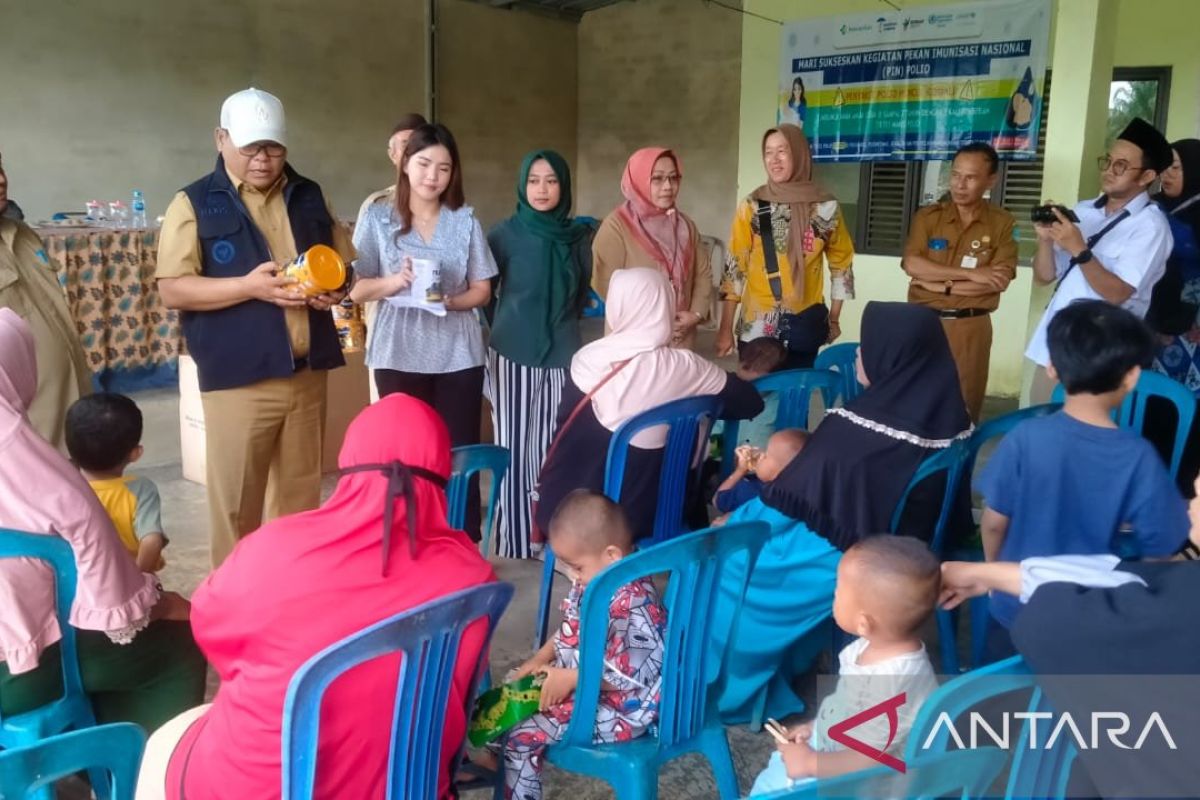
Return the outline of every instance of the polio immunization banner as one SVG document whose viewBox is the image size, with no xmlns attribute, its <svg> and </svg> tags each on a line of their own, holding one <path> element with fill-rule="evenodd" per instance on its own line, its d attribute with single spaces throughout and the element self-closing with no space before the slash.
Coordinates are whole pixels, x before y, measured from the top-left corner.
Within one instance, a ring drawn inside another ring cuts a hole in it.
<svg viewBox="0 0 1200 800">
<path fill-rule="evenodd" d="M 1034 159 L 1041 120 L 1051 12 L 1051 0 L 992 0 L 984 2 L 799 20 L 786 23 L 783 30 L 777 122 L 801 124 L 810 142 L 815 160 L 828 162 L 938 160 L 950 158 L 960 145 L 973 141 L 990 142 L 1005 160 Z"/>
</svg>

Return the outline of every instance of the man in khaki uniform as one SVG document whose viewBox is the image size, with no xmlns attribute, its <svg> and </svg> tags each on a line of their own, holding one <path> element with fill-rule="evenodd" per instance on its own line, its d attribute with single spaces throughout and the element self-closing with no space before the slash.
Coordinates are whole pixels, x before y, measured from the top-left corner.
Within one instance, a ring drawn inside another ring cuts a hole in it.
<svg viewBox="0 0 1200 800">
<path fill-rule="evenodd" d="M 992 337 L 991 313 L 998 308 L 1000 296 L 1015 276 L 1017 256 L 1013 215 L 983 199 L 997 178 L 998 156 L 987 143 L 971 143 L 959 149 L 952 163 L 949 199 L 920 209 L 913 218 L 902 261 L 903 268 L 911 278 L 908 302 L 929 306 L 939 314 L 959 372 L 961 389 L 971 418 L 978 423 L 986 392 Z"/>
<path fill-rule="evenodd" d="M 417 128 L 428 124 L 424 116 L 418 113 L 413 112 L 403 115 L 395 126 L 391 135 L 388 140 L 387 153 L 389 159 L 396 171 L 400 169 L 405 149 L 413 131 Z M 386 187 L 370 194 L 361 204 L 357 219 L 360 223 L 369 206 L 382 200 L 393 201 L 396 181 L 394 178 L 392 182 Z"/>
<path fill-rule="evenodd" d="M 0 307 L 10 308 L 28 322 L 35 338 L 38 380 L 36 396 L 27 414 L 36 431 L 61 450 L 63 445 L 65 416 L 70 405 L 82 395 L 91 392 L 91 374 L 53 264 L 50 260 L 38 235 L 25 223 L 4 215 L 8 205 L 6 174 L 0 161 Z"/>
<path fill-rule="evenodd" d="M 319 502 L 327 370 L 344 365 L 329 307 L 342 299 L 342 292 L 305 298 L 290 279 L 279 274 L 279 268 L 316 243 L 334 247 L 348 264 L 356 255 L 344 229 L 337 223 L 318 184 L 298 174 L 287 162 L 286 131 L 282 103 L 271 94 L 250 88 L 226 98 L 215 134 L 219 155 L 214 171 L 177 193 L 167 210 L 160 238 L 157 277 L 165 305 L 180 310 L 187 347 L 197 366 L 206 427 L 207 473 L 213 565 L 219 565 L 239 539 L 273 517 L 314 508 Z"/>
</svg>

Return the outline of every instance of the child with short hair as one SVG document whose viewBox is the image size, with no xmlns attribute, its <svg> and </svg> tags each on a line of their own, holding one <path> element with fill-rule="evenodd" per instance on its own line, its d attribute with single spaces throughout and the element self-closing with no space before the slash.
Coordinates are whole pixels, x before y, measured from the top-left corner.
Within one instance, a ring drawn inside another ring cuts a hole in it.
<svg viewBox="0 0 1200 800">
<path fill-rule="evenodd" d="M 553 638 L 532 657 L 508 674 L 509 682 L 531 674 L 543 674 L 540 713 L 514 727 L 504 739 L 502 751 L 506 799 L 539 800 L 542 796 L 541 771 L 545 749 L 562 738 L 571 717 L 578 677 L 580 605 L 585 587 L 600 571 L 633 551 L 633 536 L 623 509 L 604 495 L 578 489 L 563 499 L 549 525 L 548 544 L 573 581 L 563 607 L 563 621 Z M 644 734 L 657 718 L 661 687 L 666 613 L 653 582 L 647 576 L 620 588 L 610 602 L 604 678 L 595 721 L 595 741 L 624 743 Z"/>
<path fill-rule="evenodd" d="M 748 445 L 737 448 L 735 469 L 718 488 L 713 500 L 715 506 L 720 513 L 728 514 L 750 500 L 760 496 L 766 484 L 774 481 L 788 464 L 802 451 L 810 435 L 802 429 L 783 429 L 772 434 L 764 450 L 759 450 Z"/>
<path fill-rule="evenodd" d="M 750 381 L 777 371 L 783 367 L 787 358 L 787 347 L 779 340 L 773 337 L 759 337 L 743 344 L 738 351 L 739 364 L 736 374 L 743 380 Z"/>
<path fill-rule="evenodd" d="M 1186 504 L 1154 448 L 1136 431 L 1117 427 L 1111 416 L 1138 382 L 1143 364 L 1149 363 L 1154 351 L 1153 335 L 1137 316 L 1121 308 L 1099 300 L 1083 300 L 1070 304 L 1053 317 L 1048 328 L 1049 374 L 1063 384 L 1067 395 L 1062 411 L 1023 422 L 1003 439 L 975 483 L 985 502 L 981 530 L 986 560 L 1017 562 L 1034 556 L 1109 554 L 1119 530 L 1128 529 L 1144 557 L 1166 556 L 1176 552 L 1189 533 Z M 1018 597 L 997 591 L 989 603 L 991 618 L 984 655 L 992 661 L 1016 654 L 1008 632 L 1019 608 Z"/>
<path fill-rule="evenodd" d="M 157 572 L 166 565 L 161 553 L 168 543 L 161 520 L 161 502 L 157 488 L 153 482 L 145 478 L 125 474 L 125 470 L 143 455 L 141 443 L 143 428 L 142 414 L 134 401 L 123 395 L 112 393 L 97 393 L 82 397 L 68 409 L 65 426 L 66 445 L 72 461 L 79 468 L 110 517 L 122 542 L 143 572 Z"/>
<path fill-rule="evenodd" d="M 896 728 L 892 730 L 885 713 L 853 727 L 853 738 L 877 750 L 899 758 L 923 701 L 937 688 L 937 681 L 919 632 L 933 612 L 941 589 L 940 562 L 924 542 L 912 537 L 876 535 L 861 540 L 845 552 L 839 564 L 833 608 L 834 621 L 845 631 L 859 637 L 841 650 L 839 675 L 835 690 L 820 703 L 814 720 L 788 731 L 789 743 L 779 743 L 767 767 L 755 780 L 751 796 L 786 789 L 805 779 L 826 778 L 878 765 L 874 759 L 836 743 L 829 736 L 829 728 L 904 692 L 906 699 L 896 710 Z"/>
<path fill-rule="evenodd" d="M 743 344 L 739 350 L 739 362 L 736 373 L 739 378 L 750 382 L 782 369 L 787 359 L 787 349 L 778 339 L 771 337 L 760 337 Z M 778 411 L 778 395 L 773 393 L 764 397 L 764 410 L 753 419 L 740 422 L 738 429 L 739 444 L 747 444 L 756 448 L 765 448 L 774 429 Z"/>
<path fill-rule="evenodd" d="M 698 529 L 709 525 L 709 501 L 719 489 L 723 458 L 725 420 L 717 420 L 711 429 L 708 457 L 703 465 L 698 491 L 688 496 L 688 526 Z M 736 374 L 740 379 L 750 382 L 781 369 L 784 365 L 788 354 L 786 348 L 779 340 L 772 337 L 759 337 L 740 346 L 738 354 L 739 361 Z M 764 397 L 764 409 L 755 418 L 738 423 L 738 447 L 765 448 L 774 430 L 778 412 L 778 393 L 770 393 Z"/>
</svg>

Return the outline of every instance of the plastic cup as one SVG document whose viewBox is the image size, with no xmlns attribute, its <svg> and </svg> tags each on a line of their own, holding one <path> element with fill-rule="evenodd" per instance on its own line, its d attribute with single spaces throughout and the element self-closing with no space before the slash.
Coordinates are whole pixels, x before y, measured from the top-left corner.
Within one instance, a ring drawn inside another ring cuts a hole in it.
<svg viewBox="0 0 1200 800">
<path fill-rule="evenodd" d="M 336 291 L 344 285 L 346 278 L 346 267 L 338 253 L 329 246 L 319 244 L 311 247 L 283 268 L 283 274 L 296 280 L 298 287 L 307 296 L 315 296 Z"/>
</svg>

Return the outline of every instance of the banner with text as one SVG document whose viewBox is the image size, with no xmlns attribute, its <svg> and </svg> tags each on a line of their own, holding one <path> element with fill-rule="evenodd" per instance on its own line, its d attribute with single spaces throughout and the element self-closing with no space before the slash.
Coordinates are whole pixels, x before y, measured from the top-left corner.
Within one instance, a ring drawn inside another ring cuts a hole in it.
<svg viewBox="0 0 1200 800">
<path fill-rule="evenodd" d="M 802 20 L 787 23 L 783 30 L 777 122 L 803 126 L 817 162 L 948 159 L 963 144 L 974 141 L 990 142 L 1004 159 L 1034 159 L 1041 120 L 1051 12 L 1051 0 L 997 0 L 977 3 Z"/>
</svg>

